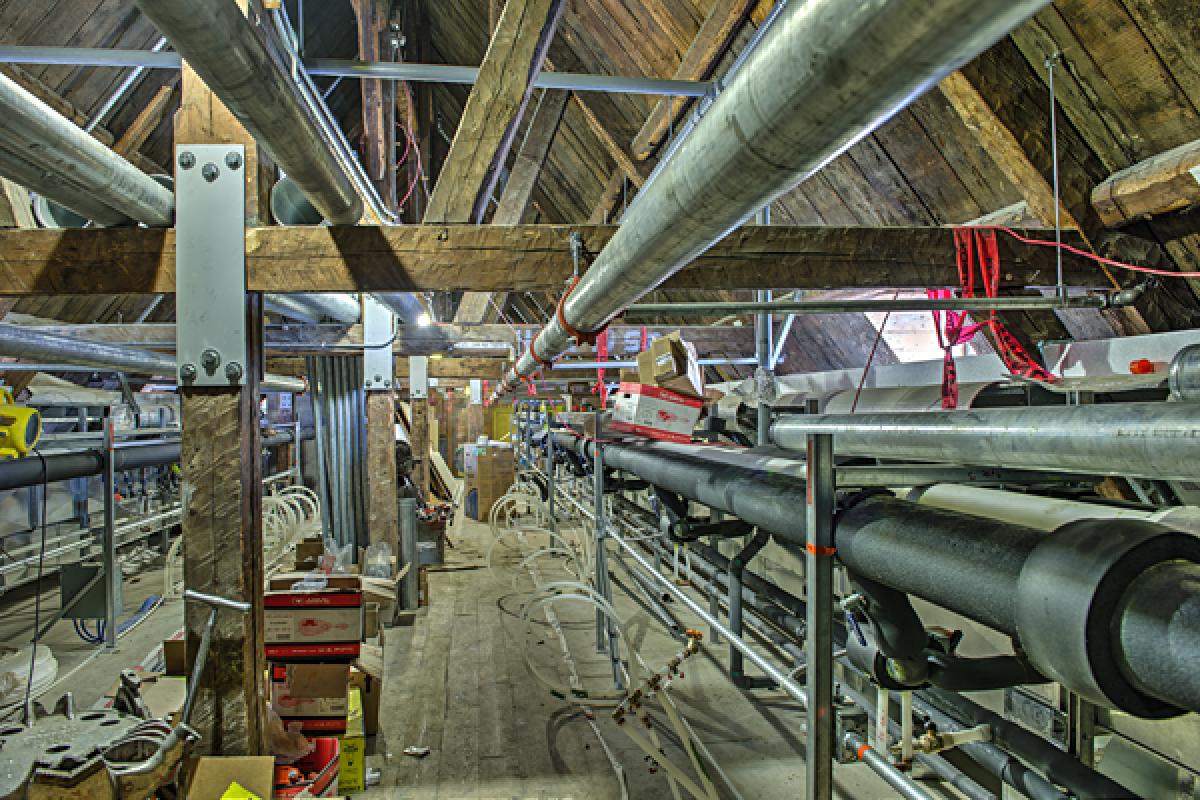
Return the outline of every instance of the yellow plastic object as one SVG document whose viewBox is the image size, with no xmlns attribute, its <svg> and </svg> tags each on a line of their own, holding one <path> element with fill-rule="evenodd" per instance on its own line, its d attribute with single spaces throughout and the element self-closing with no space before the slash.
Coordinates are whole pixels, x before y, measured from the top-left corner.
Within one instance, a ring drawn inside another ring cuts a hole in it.
<svg viewBox="0 0 1200 800">
<path fill-rule="evenodd" d="M 221 796 L 221 800 L 264 800 L 256 794 L 246 789 L 235 781 L 228 788 Z"/>
<path fill-rule="evenodd" d="M 35 409 L 16 405 L 11 390 L 0 386 L 0 459 L 12 459 L 26 456 L 36 446 L 41 434 L 41 414 Z"/>
</svg>

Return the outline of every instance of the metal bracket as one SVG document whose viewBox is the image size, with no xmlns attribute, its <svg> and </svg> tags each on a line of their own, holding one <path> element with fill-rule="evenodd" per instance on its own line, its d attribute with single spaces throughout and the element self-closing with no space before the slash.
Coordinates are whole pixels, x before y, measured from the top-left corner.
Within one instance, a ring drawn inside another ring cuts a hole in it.
<svg viewBox="0 0 1200 800">
<path fill-rule="evenodd" d="M 394 359 L 392 343 L 395 330 L 395 316 L 393 312 L 369 294 L 363 294 L 363 343 L 364 385 L 367 390 L 392 390 L 394 382 Z"/>
<path fill-rule="evenodd" d="M 247 355 L 246 311 L 244 146 L 228 144 L 212 145 L 176 145 L 176 346 L 178 374 L 182 386 L 245 386 Z"/>
<path fill-rule="evenodd" d="M 428 356 L 410 356 L 409 363 L 410 396 L 412 400 L 428 398 L 429 383 L 428 372 Z"/>
</svg>

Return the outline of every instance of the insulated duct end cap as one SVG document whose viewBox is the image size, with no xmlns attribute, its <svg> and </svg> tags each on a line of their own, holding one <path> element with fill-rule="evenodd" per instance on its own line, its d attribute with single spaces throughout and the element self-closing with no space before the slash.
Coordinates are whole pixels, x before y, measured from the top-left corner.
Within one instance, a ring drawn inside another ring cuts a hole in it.
<svg viewBox="0 0 1200 800">
<path fill-rule="evenodd" d="M 1105 520 L 1080 520 L 1060 527 L 1038 544 L 1026 560 L 1017 582 L 1016 625 L 1020 643 L 1030 661 L 1046 676 L 1063 684 L 1092 702 L 1144 718 L 1159 719 L 1181 715 L 1185 710 L 1139 691 L 1126 676 L 1116 634 L 1127 590 L 1140 575 L 1157 564 L 1180 559 L 1200 564 L 1200 539 L 1140 520 Z"/>
</svg>

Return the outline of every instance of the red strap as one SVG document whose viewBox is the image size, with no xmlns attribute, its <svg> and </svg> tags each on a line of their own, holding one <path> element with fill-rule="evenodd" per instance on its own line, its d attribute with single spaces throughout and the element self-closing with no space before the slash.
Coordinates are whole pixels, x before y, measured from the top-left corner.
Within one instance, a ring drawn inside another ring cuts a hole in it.
<svg viewBox="0 0 1200 800">
<path fill-rule="evenodd" d="M 578 344 L 595 344 L 599 336 L 607 329 L 607 325 L 596 331 L 588 332 L 579 331 L 574 328 L 566 321 L 563 309 L 565 302 L 580 281 L 580 276 L 576 275 L 569 286 L 560 299 L 556 309 L 556 317 L 560 325 L 567 334 L 575 339 Z"/>
<path fill-rule="evenodd" d="M 605 407 L 608 394 L 608 389 L 605 381 L 606 369 L 602 366 L 597 369 L 597 382 L 592 392 L 599 395 L 601 409 Z M 608 332 L 606 328 L 599 335 L 596 342 L 597 354 L 597 360 L 602 363 L 607 360 L 609 354 L 608 341 Z"/>
<path fill-rule="evenodd" d="M 969 341 L 981 327 L 987 326 L 992 329 L 999 347 L 999 355 L 1012 375 L 1052 383 L 1058 379 L 1041 366 L 996 317 L 994 308 L 988 321 L 966 325 L 967 314 L 947 311 L 944 331 L 940 312 L 933 311 L 934 323 L 944 355 L 941 397 L 943 409 L 957 409 L 958 397 L 957 374 L 952 352 L 953 346 Z M 974 297 L 975 273 L 974 266 L 977 257 L 985 295 L 989 298 L 997 298 L 1000 279 L 1000 261 L 995 230 L 956 228 L 954 232 L 956 261 L 963 297 Z M 950 297 L 951 293 L 943 289 L 929 292 L 930 297 Z"/>
<path fill-rule="evenodd" d="M 644 325 L 641 327 L 640 340 L 640 351 L 645 351 L 648 346 L 648 327 Z"/>
</svg>

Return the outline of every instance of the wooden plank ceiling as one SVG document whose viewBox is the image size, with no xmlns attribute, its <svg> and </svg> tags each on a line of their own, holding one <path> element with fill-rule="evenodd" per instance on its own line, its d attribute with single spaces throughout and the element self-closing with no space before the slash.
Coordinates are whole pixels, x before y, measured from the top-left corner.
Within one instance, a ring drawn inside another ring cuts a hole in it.
<svg viewBox="0 0 1200 800">
<path fill-rule="evenodd" d="M 1063 144 L 1064 202 L 1091 237 L 1094 215 L 1086 214 L 1089 190 L 1113 172 L 1197 138 L 1200 114 L 1200 28 L 1184 6 L 1172 0 L 1059 0 L 961 72 L 1010 135 L 1007 154 L 962 120 L 962 109 L 937 88 L 772 205 L 774 222 L 795 225 L 941 225 L 967 222 L 1029 198 L 1029 187 L 1014 184 L 1005 159 L 1026 159 L 1022 167 L 1044 172 L 1048 165 L 1048 98 L 1044 60 L 1052 51 L 1064 52 L 1058 96 Z M 704 77 L 724 71 L 772 7 L 772 0 L 571 0 L 550 45 L 544 69 L 650 77 Z M 616 220 L 655 162 L 666 106 L 653 97 L 589 93 L 570 97 L 554 136 L 523 222 L 570 223 Z M 0 0 L 0 43 L 149 48 L 159 36 L 128 0 Z M 395 0 L 407 44 L 405 60 L 479 65 L 487 48 L 496 0 Z M 0 67 L 51 95 L 81 121 L 89 118 L 127 73 L 117 68 Z M 469 86 L 412 86 L 415 122 L 431 187 L 462 113 Z M 357 51 L 354 15 L 348 0 L 305 0 L 307 54 L 348 59 Z M 150 304 L 147 297 L 77 298 L 22 298 L 16 310 L 67 321 L 134 320 Z M 100 135 L 114 141 L 147 122 L 141 111 L 178 76 L 171 71 L 147 71 L 124 102 L 102 122 Z M 1125 229 L 1161 245 L 1174 268 L 1200 271 L 1200 235 L 1175 221 L 1155 219 Z M 1140 310 L 1151 328 L 1192 326 L 1200 313 L 1194 287 L 1171 280 Z M 170 118 L 179 97 L 175 88 L 163 114 L 142 143 L 136 160 L 147 170 L 167 164 L 172 148 Z M 361 134 L 359 90 L 351 81 L 343 81 L 328 98 L 354 143 Z M 854 347 L 833 347 L 817 321 L 800 326 L 813 347 L 830 353 L 815 360 L 834 366 L 858 365 L 865 356 Z M 513 294 L 508 316 L 540 317 L 553 307 L 550 296 Z M 168 299 L 152 313 L 150 320 L 170 320 L 173 306 Z M 701 300 L 713 294 L 693 291 L 675 297 Z M 1062 333 L 1052 319 L 1044 333 Z M 297 0 L 287 0 L 296 20 Z M 516 138 L 521 142 L 528 113 Z"/>
</svg>

